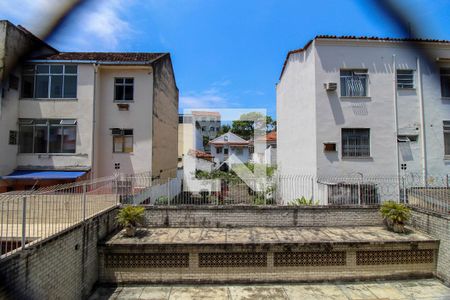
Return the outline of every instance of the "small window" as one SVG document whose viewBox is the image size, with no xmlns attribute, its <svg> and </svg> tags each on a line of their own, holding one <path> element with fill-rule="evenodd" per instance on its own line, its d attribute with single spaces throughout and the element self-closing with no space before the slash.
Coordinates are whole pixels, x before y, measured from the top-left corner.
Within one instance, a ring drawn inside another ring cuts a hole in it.
<svg viewBox="0 0 450 300">
<path fill-rule="evenodd" d="M 398 135 L 397 140 L 399 143 L 412 142 L 416 142 L 418 139 L 418 135 Z"/>
<path fill-rule="evenodd" d="M 364 129 L 359 128 L 355 129 L 342 129 L 342 157 L 370 157 L 370 129 Z"/>
<path fill-rule="evenodd" d="M 114 100 L 117 101 L 132 101 L 134 98 L 134 78 L 115 78 L 115 89 Z"/>
<path fill-rule="evenodd" d="M 243 149 L 241 148 L 235 148 L 234 153 L 237 155 L 242 155 L 243 153 Z"/>
<path fill-rule="evenodd" d="M 368 94 L 367 90 L 368 88 L 368 77 L 367 70 L 340 70 L 341 92 L 341 96 L 346 97 L 366 97 Z"/>
<path fill-rule="evenodd" d="M 224 148 L 224 154 L 227 155 L 228 155 L 229 151 L 229 149 L 228 148 Z"/>
<path fill-rule="evenodd" d="M 450 121 L 444 121 L 443 124 L 444 142 L 444 150 L 445 156 L 450 156 Z"/>
<path fill-rule="evenodd" d="M 414 75 L 414 71 L 412 70 L 397 70 L 397 87 L 400 89 L 411 89 L 415 88 Z"/>
<path fill-rule="evenodd" d="M 450 68 L 441 68 L 440 71 L 441 89 L 441 96 L 444 97 L 450 97 Z"/>
<path fill-rule="evenodd" d="M 216 153 L 218 154 L 222 153 L 222 148 L 218 147 L 217 149 L 216 147 Z"/>
<path fill-rule="evenodd" d="M 324 143 L 324 152 L 335 152 L 336 150 L 336 143 Z M 276 145 L 273 145 L 272 148 L 276 148 Z"/>
<path fill-rule="evenodd" d="M 17 145 L 17 131 L 9 131 L 9 145 Z"/>
<path fill-rule="evenodd" d="M 133 129 L 120 129 L 114 128 L 113 130 L 112 128 L 113 140 L 113 152 L 116 153 L 132 153 L 133 151 Z"/>
</svg>

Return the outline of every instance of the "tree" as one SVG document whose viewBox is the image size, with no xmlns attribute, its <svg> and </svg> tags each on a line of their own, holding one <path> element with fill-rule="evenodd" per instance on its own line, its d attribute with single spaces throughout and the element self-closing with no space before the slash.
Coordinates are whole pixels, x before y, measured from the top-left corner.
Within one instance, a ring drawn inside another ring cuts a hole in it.
<svg viewBox="0 0 450 300">
<path fill-rule="evenodd" d="M 217 136 L 223 135 L 224 134 L 230 131 L 231 130 L 231 126 L 229 125 L 225 124 L 221 126 L 218 132 Z"/>
<path fill-rule="evenodd" d="M 264 130 L 264 132 L 269 132 L 275 128 L 274 121 L 271 116 L 265 116 L 258 112 L 249 112 L 251 113 L 244 114 L 240 116 L 240 119 L 232 122 L 231 132 L 236 134 L 247 140 L 248 140 L 254 136 L 256 130 Z"/>
</svg>

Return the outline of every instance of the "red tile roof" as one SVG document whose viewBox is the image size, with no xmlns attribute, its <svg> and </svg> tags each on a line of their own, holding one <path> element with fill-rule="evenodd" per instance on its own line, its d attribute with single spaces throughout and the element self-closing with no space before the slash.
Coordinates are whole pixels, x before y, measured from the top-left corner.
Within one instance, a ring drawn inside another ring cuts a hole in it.
<svg viewBox="0 0 450 300">
<path fill-rule="evenodd" d="M 212 160 L 213 158 L 214 157 L 210 154 L 199 150 L 190 149 L 188 152 L 188 155 L 193 156 L 197 158 L 205 159 L 208 160 Z"/>
<path fill-rule="evenodd" d="M 150 63 L 168 54 L 169 53 L 148 53 L 126 52 L 60 52 L 60 53 L 44 56 L 33 57 L 33 59 L 46 60 L 73 60 L 88 61 L 111 62 L 146 62 Z"/>
<path fill-rule="evenodd" d="M 221 116 L 219 112 L 205 111 L 192 111 L 192 115 L 201 116 L 219 116 L 219 117 Z"/>
<path fill-rule="evenodd" d="M 378 41 L 399 42 L 422 43 L 433 43 L 450 44 L 450 40 L 427 39 L 413 38 L 392 38 L 388 37 L 384 38 L 379 37 L 357 36 L 347 36 L 325 35 L 317 35 L 316 37 L 310 40 L 301 48 L 289 51 L 287 54 L 280 76 L 280 80 L 282 76 L 286 67 L 287 62 L 290 55 L 296 53 L 302 52 L 309 48 L 313 41 L 319 39 L 326 39 L 347 40 L 371 41 Z"/>
</svg>

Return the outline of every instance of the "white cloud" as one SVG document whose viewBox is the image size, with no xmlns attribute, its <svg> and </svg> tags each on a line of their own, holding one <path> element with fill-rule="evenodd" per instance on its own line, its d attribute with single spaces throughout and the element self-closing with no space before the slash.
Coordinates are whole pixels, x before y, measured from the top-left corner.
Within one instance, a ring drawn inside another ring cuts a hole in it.
<svg viewBox="0 0 450 300">
<path fill-rule="evenodd" d="M 180 105 L 181 109 L 206 108 L 214 108 L 235 107 L 236 103 L 229 98 L 227 94 L 222 92 L 218 89 L 214 87 L 207 89 L 200 92 L 189 92 L 185 95 L 180 96 Z"/>
<path fill-rule="evenodd" d="M 72 13 L 67 20 L 64 27 L 57 35 L 52 37 L 52 43 L 55 47 L 67 51 L 112 51 L 118 48 L 122 41 L 134 33 L 129 23 L 122 15 L 130 6 L 130 1 L 110 0 L 89 1 L 88 3 Z M 0 9 L 3 18 L 8 19 L 17 24 L 21 24 L 28 29 L 37 35 L 41 37 L 50 22 L 69 6 L 74 0 L 22 0 L 20 4 L 13 1 L 0 1 Z"/>
</svg>

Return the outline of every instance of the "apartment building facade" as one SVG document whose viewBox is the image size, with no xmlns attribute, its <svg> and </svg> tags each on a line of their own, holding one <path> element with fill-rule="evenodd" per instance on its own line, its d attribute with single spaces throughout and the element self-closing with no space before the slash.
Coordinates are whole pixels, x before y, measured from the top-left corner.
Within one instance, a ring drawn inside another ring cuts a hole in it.
<svg viewBox="0 0 450 300">
<path fill-rule="evenodd" d="M 450 173 L 450 42 L 444 41 L 318 36 L 302 48 L 288 53 L 277 88 L 277 132 L 278 138 L 277 163 L 280 174 L 308 174 L 320 176 L 375 175 L 397 176 L 405 172 L 417 174 L 425 178 L 434 175 L 442 176 Z"/>
<path fill-rule="evenodd" d="M 10 73 L 18 79 L 17 89 L 5 89 L 2 101 L 0 153 L 0 170 L 2 191 L 13 189 L 52 184 L 59 179 L 76 180 L 80 178 L 109 176 L 116 172 L 125 173 L 149 172 L 154 177 L 176 172 L 177 162 L 177 149 L 172 146 L 177 144 L 178 134 L 178 92 L 169 53 L 108 53 L 60 52 L 48 46 L 51 51 L 35 51 L 22 63 L 16 66 Z"/>
</svg>

